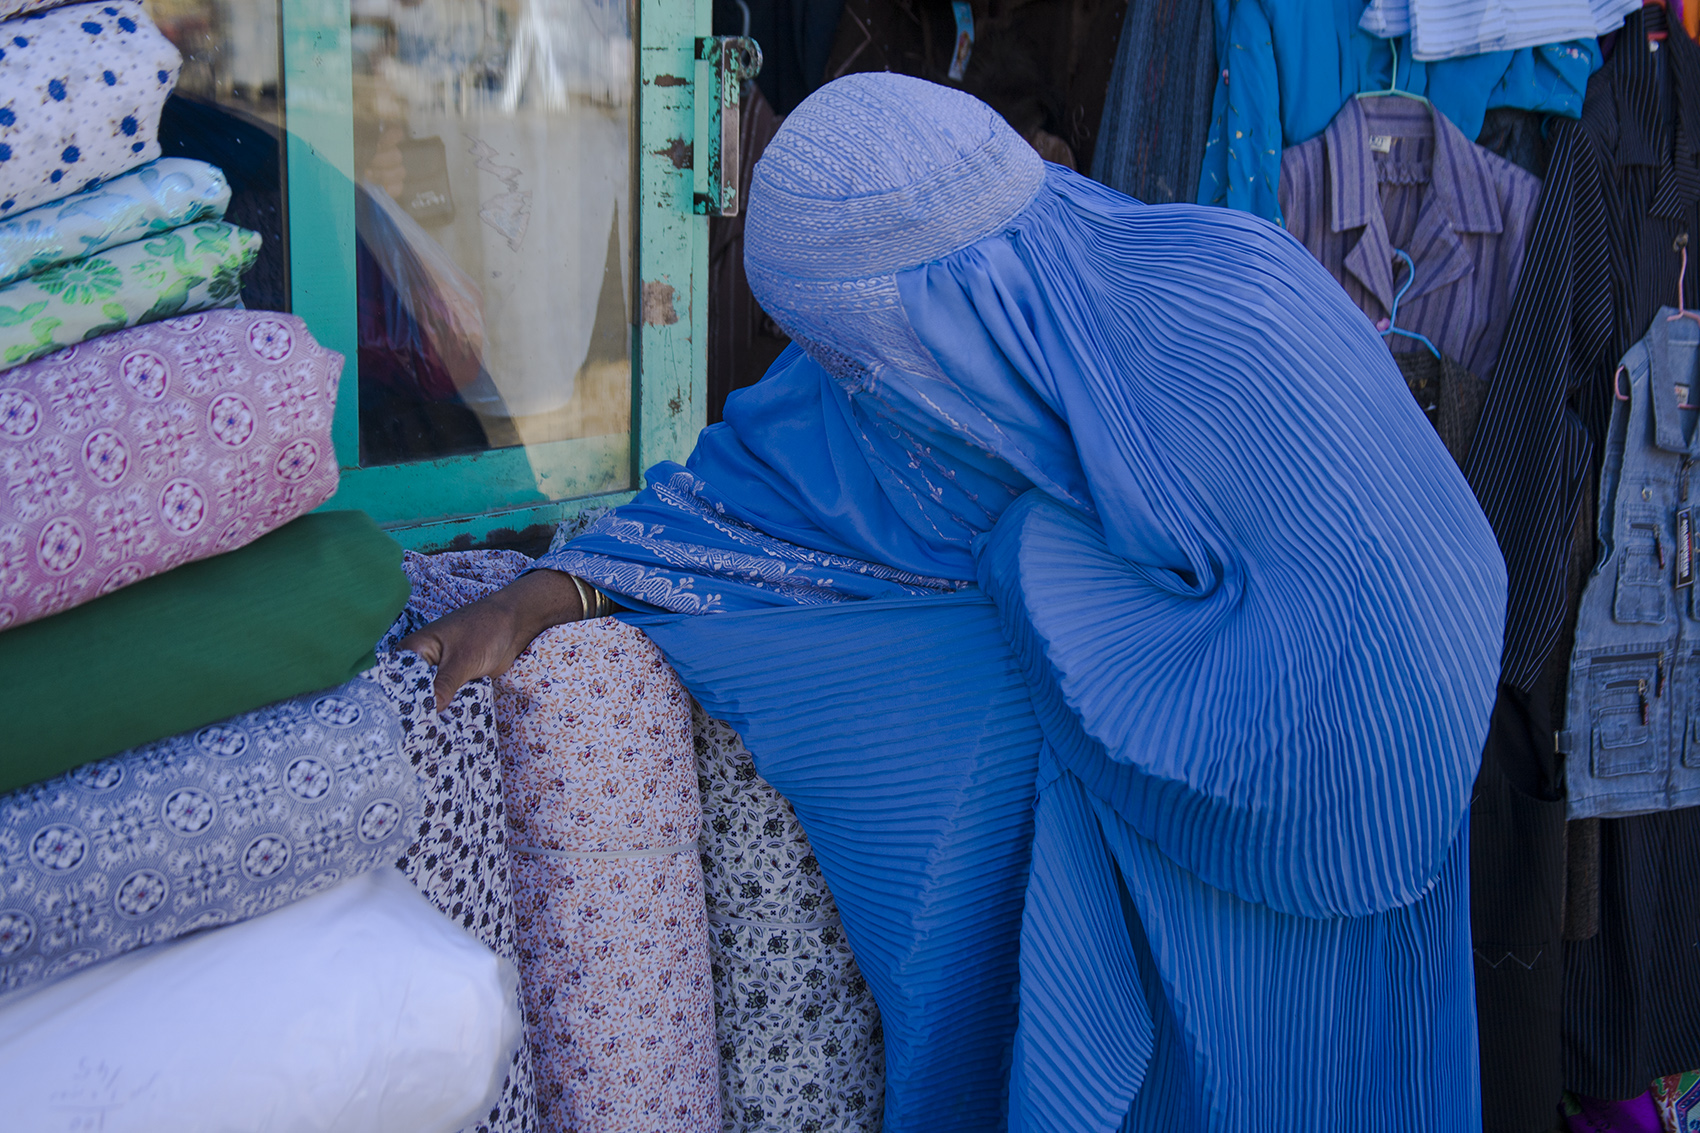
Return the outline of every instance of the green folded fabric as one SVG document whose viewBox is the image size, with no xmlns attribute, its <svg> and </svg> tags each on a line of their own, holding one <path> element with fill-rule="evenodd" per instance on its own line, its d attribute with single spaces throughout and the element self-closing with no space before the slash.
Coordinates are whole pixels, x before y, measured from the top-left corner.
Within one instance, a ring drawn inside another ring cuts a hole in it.
<svg viewBox="0 0 1700 1133">
<path fill-rule="evenodd" d="M 373 646 L 407 603 L 410 583 L 400 568 L 402 550 L 361 511 L 336 511 L 306 515 L 236 551 L 187 564 L 62 613 L 0 633 L 0 791 L 9 791 L 146 742 L 187 731 L 300 693 L 341 684 L 374 663 Z"/>
<path fill-rule="evenodd" d="M 9 369 L 75 344 L 133 326 L 237 303 L 242 275 L 255 263 L 261 243 L 260 235 L 221 221 L 204 221 L 58 265 L 0 289 L 0 370 Z"/>
</svg>

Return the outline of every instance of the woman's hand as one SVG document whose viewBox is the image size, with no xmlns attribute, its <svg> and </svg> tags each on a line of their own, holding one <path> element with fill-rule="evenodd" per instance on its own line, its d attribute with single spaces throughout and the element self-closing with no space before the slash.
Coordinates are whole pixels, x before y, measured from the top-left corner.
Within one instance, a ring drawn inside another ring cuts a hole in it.
<svg viewBox="0 0 1700 1133">
<path fill-rule="evenodd" d="M 404 638 L 397 647 L 410 650 L 437 667 L 434 689 L 437 710 L 441 713 L 465 683 L 484 677 L 502 675 L 542 630 L 583 617 L 579 594 L 568 574 L 545 569 L 528 573 L 497 592 L 450 613 Z"/>
</svg>

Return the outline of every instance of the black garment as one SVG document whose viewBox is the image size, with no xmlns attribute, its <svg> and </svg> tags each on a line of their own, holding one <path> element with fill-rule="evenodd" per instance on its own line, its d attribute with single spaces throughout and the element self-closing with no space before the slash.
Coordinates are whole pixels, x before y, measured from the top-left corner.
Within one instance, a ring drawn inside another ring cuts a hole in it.
<svg viewBox="0 0 1700 1133">
<path fill-rule="evenodd" d="M 1092 168 L 1101 115 L 1128 2 L 1117 0 L 971 0 L 975 39 L 962 79 L 949 77 L 956 39 L 956 23 L 951 0 L 844 0 L 842 20 L 825 69 L 825 82 L 853 72 L 891 71 L 962 89 L 988 103 L 1046 159 L 1081 171 Z"/>
<path fill-rule="evenodd" d="M 1211 4 L 1206 0 L 1143 0 L 1128 7 L 1104 108 L 1091 171 L 1092 178 L 1147 203 L 1191 203 L 1196 199 L 1202 159 L 1209 132 L 1213 94 L 1218 75 Z"/>
<path fill-rule="evenodd" d="M 1450 357 L 1441 358 L 1425 350 L 1396 353 L 1394 357 L 1413 397 L 1429 419 L 1456 462 L 1462 464 L 1477 428 L 1488 384 Z"/>
<path fill-rule="evenodd" d="M 1567 667 L 1574 609 L 1593 558 L 1593 498 L 1616 361 L 1645 333 L 1659 305 L 1675 301 L 1680 258 L 1671 245 L 1680 232 L 1700 240 L 1700 49 L 1675 25 L 1657 53 L 1647 49 L 1644 12 L 1631 14 L 1613 57 L 1589 82 L 1581 122 L 1556 124 L 1548 173 L 1504 346 L 1465 470 L 1506 554 L 1510 583 L 1503 690 L 1487 746 L 1472 824 L 1472 910 L 1483 1071 L 1484 1127 L 1492 1133 L 1543 1133 L 1552 1128 L 1558 1083 L 1591 1096 L 1626 1097 L 1646 1091 L 1651 1076 L 1700 1067 L 1700 982 L 1690 918 L 1671 919 L 1673 896 L 1700 865 L 1700 811 L 1602 821 L 1598 932 L 1588 939 L 1564 944 L 1565 895 L 1565 840 L 1552 731 L 1563 717 L 1555 692 Z M 1573 936 L 1594 927 L 1591 907 L 1570 918 Z M 1562 990 L 1544 962 L 1563 950 Z M 1698 263 L 1687 284 L 1686 306 L 1696 305 Z M 1562 1042 L 1554 1042 L 1553 1019 L 1562 1019 Z"/>
<path fill-rule="evenodd" d="M 1700 1067 L 1700 909 L 1687 885 L 1700 858 L 1700 824 L 1690 809 L 1599 822 L 1600 866 L 1599 931 L 1588 940 L 1567 942 L 1564 972 L 1564 1074 L 1567 1088 L 1595 1097 L 1624 1098 L 1644 1092 L 1654 1077 Z"/>
<path fill-rule="evenodd" d="M 756 383 L 790 340 L 753 298 L 744 270 L 744 213 L 734 217 L 710 217 L 709 226 L 708 349 L 707 372 L 708 391 L 707 420 L 710 424 L 721 421 L 726 400 L 731 392 Z M 745 89 L 740 120 L 740 200 L 748 200 L 753 168 L 781 124 L 757 86 Z"/>
<path fill-rule="evenodd" d="M 763 51 L 763 67 L 755 80 L 775 113 L 782 117 L 822 84 L 825 65 L 837 32 L 843 0 L 714 0 L 713 25 L 715 35 L 747 35 L 755 39 Z"/>
<path fill-rule="evenodd" d="M 1606 424 L 1611 373 L 1622 354 L 1644 334 L 1657 307 L 1674 301 L 1680 262 L 1672 238 L 1685 231 L 1700 239 L 1700 168 L 1693 134 L 1700 130 L 1700 49 L 1676 26 L 1659 52 L 1646 51 L 1639 11 L 1629 17 L 1619 49 L 1589 83 L 1580 123 L 1561 122 L 1513 312 L 1467 473 L 1506 555 L 1510 583 L 1503 677 L 1515 686 L 1528 689 L 1554 645 L 1565 613 L 1565 579 L 1571 522 L 1593 470 L 1593 454 Z M 1700 296 L 1699 263 L 1688 279 L 1687 305 Z"/>
</svg>

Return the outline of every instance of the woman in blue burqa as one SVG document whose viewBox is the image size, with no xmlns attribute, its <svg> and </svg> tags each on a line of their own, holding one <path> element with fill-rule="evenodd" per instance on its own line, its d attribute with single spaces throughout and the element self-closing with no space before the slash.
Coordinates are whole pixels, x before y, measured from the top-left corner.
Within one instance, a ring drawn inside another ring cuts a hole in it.
<svg viewBox="0 0 1700 1133">
<path fill-rule="evenodd" d="M 788 118 L 753 173 L 745 261 L 754 296 L 795 341 L 758 384 L 734 394 L 685 464 L 649 469 L 648 486 L 500 593 L 427 628 L 407 643 L 439 666 L 439 695 L 506 666 L 537 632 L 612 599 L 658 643 L 707 712 L 729 721 L 804 824 L 885 1022 L 888 1130 L 1397 1131 L 1433 1133 L 1481 1128 L 1468 901 L 1467 806 L 1498 676 L 1505 576 L 1493 533 L 1371 325 L 1303 247 L 1266 222 L 1219 208 L 1144 205 L 1038 158 L 994 111 L 966 94 L 892 74 L 854 74 L 823 87 Z"/>
</svg>

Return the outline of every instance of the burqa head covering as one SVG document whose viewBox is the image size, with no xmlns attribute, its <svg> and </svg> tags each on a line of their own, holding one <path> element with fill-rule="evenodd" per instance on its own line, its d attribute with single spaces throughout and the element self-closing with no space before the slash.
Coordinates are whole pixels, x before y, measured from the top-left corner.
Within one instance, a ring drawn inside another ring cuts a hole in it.
<svg viewBox="0 0 1700 1133">
<path fill-rule="evenodd" d="M 1411 901 L 1432 882 L 1462 822 L 1495 690 L 1505 583 L 1498 548 L 1464 480 L 1412 399 L 1375 330 L 1306 251 L 1275 226 L 1230 210 L 1141 204 L 1040 159 L 990 108 L 965 94 L 903 76 L 861 73 L 824 86 L 785 121 L 752 176 L 745 266 L 756 297 L 845 392 L 869 462 L 885 469 L 888 499 L 924 526 L 972 530 L 976 572 L 1021 642 L 1049 737 L 1067 766 L 1140 832 L 1197 875 L 1246 899 L 1302 915 L 1362 914 Z M 1001 462 L 1003 482 L 1037 487 L 1016 505 L 962 488 L 965 475 Z"/>
<path fill-rule="evenodd" d="M 745 268 L 756 299 L 790 335 L 840 379 L 856 385 L 856 371 L 896 362 L 926 368 L 902 315 L 895 274 L 945 256 L 999 230 L 1031 202 L 1043 184 L 1045 163 L 990 107 L 967 94 L 910 77 L 886 73 L 858 73 L 821 87 L 780 129 L 754 170 L 745 230 Z"/>
</svg>

